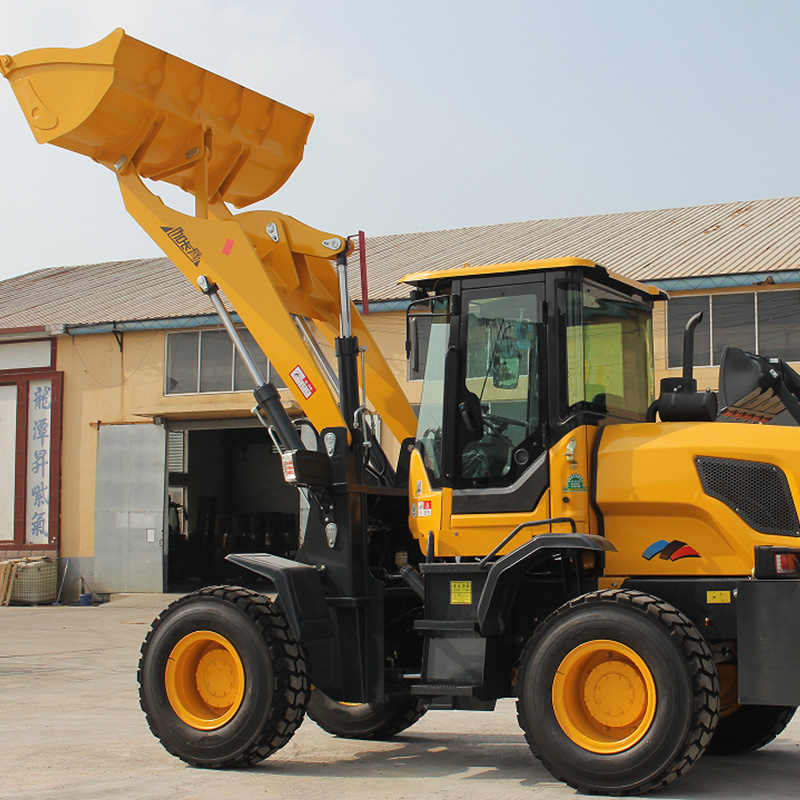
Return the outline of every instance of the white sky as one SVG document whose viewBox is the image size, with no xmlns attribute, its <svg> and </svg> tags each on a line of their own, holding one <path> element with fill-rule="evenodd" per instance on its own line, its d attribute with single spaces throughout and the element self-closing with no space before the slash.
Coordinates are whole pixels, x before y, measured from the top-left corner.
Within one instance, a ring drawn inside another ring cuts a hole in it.
<svg viewBox="0 0 800 800">
<path fill-rule="evenodd" d="M 585 0 L 402 0 L 125 0 L 5 0 L 0 31 L 0 53 L 14 54 L 35 47 L 88 45 L 120 26 L 133 36 L 316 116 L 303 162 L 284 188 L 259 206 L 290 214 L 318 228 L 346 235 L 362 229 L 370 235 L 797 195 L 800 191 L 797 79 L 800 72 L 800 3 L 790 0 Z M 81 156 L 35 142 L 9 87 L 0 80 L 0 279 L 44 267 L 153 256 L 162 254 L 123 209 L 113 174 Z"/>
</svg>

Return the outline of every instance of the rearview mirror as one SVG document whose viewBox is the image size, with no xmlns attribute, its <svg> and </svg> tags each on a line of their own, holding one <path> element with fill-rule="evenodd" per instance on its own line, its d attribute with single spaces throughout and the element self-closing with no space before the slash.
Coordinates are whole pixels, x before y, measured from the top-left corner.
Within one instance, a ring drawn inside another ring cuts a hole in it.
<svg viewBox="0 0 800 800">
<path fill-rule="evenodd" d="M 413 380 L 423 377 L 424 366 L 422 355 L 427 349 L 431 326 L 434 321 L 447 321 L 453 312 L 452 305 L 452 298 L 448 295 L 443 296 L 425 297 L 414 300 L 409 305 L 406 312 L 406 354 L 409 364 L 409 378 Z"/>
<path fill-rule="evenodd" d="M 513 341 L 501 339 L 495 344 L 491 374 L 493 387 L 502 390 L 512 390 L 518 387 L 521 367 L 521 351 Z"/>
</svg>

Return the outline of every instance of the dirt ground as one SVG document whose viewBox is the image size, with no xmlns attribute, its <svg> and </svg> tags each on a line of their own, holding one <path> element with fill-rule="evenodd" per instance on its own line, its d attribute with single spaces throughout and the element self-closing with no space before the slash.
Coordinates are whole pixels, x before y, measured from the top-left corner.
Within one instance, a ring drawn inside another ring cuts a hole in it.
<svg viewBox="0 0 800 800">
<path fill-rule="evenodd" d="M 415 800 L 422 797 L 478 800 L 581 797 L 572 789 L 554 781 L 529 752 L 517 724 L 513 701 L 502 701 L 495 712 L 429 712 L 419 723 L 391 742 L 361 742 L 332 738 L 307 719 L 288 746 L 255 768 L 230 772 L 192 769 L 169 755 L 151 735 L 139 708 L 135 673 L 140 644 L 152 619 L 173 598 L 163 595 L 128 595 L 100 607 L 0 607 L 0 800 L 204 800 L 265 798 L 315 800 Z M 800 791 L 800 713 L 781 737 L 758 753 L 729 759 L 704 757 L 690 773 L 653 798 L 765 798 L 794 800 Z"/>
</svg>

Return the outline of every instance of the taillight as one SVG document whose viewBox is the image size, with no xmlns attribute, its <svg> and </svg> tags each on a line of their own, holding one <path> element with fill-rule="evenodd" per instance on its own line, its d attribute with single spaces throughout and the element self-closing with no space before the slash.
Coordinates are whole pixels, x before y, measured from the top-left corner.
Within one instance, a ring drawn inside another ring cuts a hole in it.
<svg viewBox="0 0 800 800">
<path fill-rule="evenodd" d="M 790 578 L 800 578 L 800 549 L 775 546 L 756 546 L 755 551 L 755 563 L 754 578 L 759 579 Z"/>
<path fill-rule="evenodd" d="M 774 553 L 775 567 L 775 571 L 777 575 L 800 574 L 800 556 L 796 553 Z"/>
</svg>

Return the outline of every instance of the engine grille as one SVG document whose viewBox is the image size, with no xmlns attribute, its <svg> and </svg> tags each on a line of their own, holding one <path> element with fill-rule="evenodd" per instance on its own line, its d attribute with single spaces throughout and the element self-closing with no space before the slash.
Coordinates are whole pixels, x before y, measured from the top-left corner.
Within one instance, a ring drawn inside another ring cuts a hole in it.
<svg viewBox="0 0 800 800">
<path fill-rule="evenodd" d="M 703 488 L 706 494 L 724 503 L 736 513 L 748 526 L 761 533 L 795 537 L 800 536 L 800 524 L 786 475 L 779 467 L 767 463 L 708 457 L 694 457 Z"/>
</svg>

